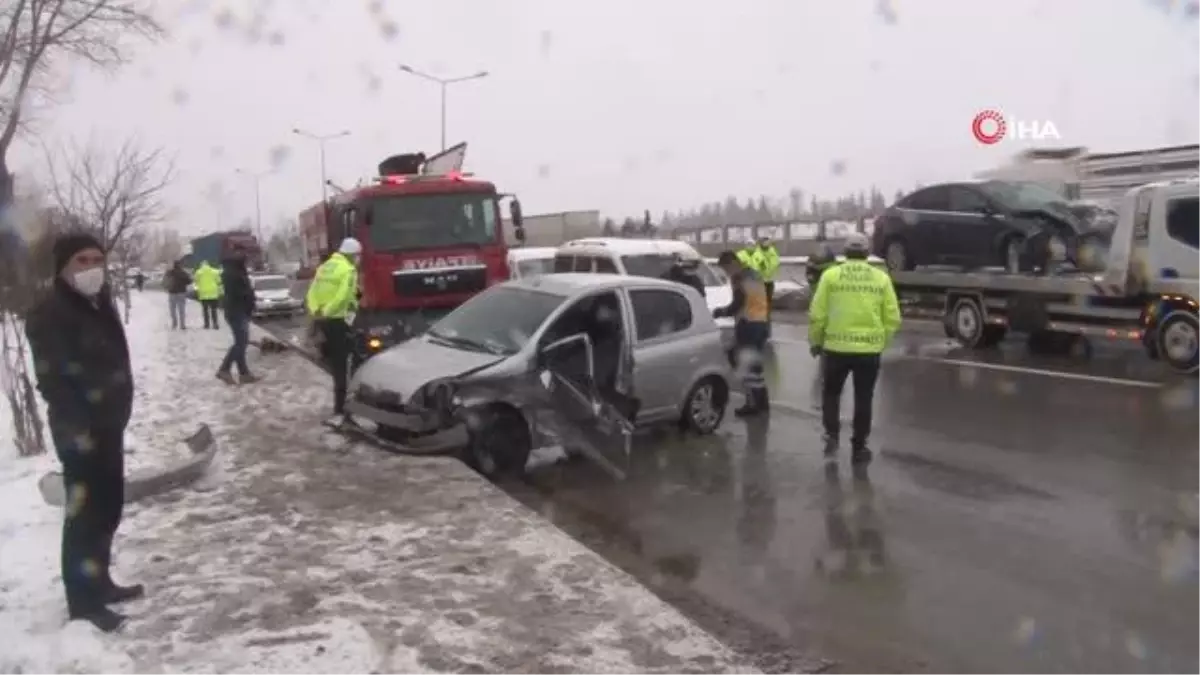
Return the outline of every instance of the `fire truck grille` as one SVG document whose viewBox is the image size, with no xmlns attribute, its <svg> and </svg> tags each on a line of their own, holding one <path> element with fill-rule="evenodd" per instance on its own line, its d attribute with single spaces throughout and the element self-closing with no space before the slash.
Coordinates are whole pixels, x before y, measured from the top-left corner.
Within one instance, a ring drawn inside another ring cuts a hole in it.
<svg viewBox="0 0 1200 675">
<path fill-rule="evenodd" d="M 433 270 L 402 270 L 394 273 L 394 286 L 396 294 L 400 296 L 414 297 L 477 292 L 484 290 L 487 286 L 487 270 L 485 266 L 448 268 Z"/>
</svg>

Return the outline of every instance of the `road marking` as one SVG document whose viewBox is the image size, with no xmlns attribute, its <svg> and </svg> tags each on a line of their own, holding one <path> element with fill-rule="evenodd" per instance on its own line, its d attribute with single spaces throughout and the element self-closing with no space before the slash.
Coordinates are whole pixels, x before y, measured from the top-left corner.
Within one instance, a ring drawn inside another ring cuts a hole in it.
<svg viewBox="0 0 1200 675">
<path fill-rule="evenodd" d="M 951 365 L 982 369 L 1044 376 L 1064 379 L 1108 384 L 1149 389 L 1156 389 L 1164 387 L 1163 383 L 1145 381 L 1068 372 L 1000 364 L 923 356 L 913 356 L 905 355 L 902 357 L 911 360 L 933 362 Z"/>
</svg>

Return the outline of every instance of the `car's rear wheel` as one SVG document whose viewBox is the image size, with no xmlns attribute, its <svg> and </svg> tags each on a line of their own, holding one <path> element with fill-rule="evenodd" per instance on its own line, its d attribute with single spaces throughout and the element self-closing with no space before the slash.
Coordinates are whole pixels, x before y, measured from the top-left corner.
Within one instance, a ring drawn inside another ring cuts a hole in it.
<svg viewBox="0 0 1200 675">
<path fill-rule="evenodd" d="M 1021 273 L 1023 270 L 1023 261 L 1026 244 L 1026 239 L 1023 235 L 1014 233 L 1005 239 L 1001 248 L 1005 270 L 1010 273 Z"/>
<path fill-rule="evenodd" d="M 715 376 L 708 376 L 697 382 L 689 392 L 682 406 L 681 427 L 703 435 L 713 433 L 720 425 L 724 416 L 728 400 L 728 387 L 723 380 Z"/>
<path fill-rule="evenodd" d="M 488 478 L 507 476 L 518 476 L 523 474 L 532 450 L 532 436 L 524 416 L 517 410 L 506 405 L 490 405 L 471 412 L 472 418 L 468 428 L 469 440 L 462 457 L 469 466 Z"/>
<path fill-rule="evenodd" d="M 910 253 L 904 240 L 899 238 L 893 238 L 886 243 L 884 251 L 884 257 L 887 268 L 892 272 L 913 270 L 914 266 Z"/>
</svg>

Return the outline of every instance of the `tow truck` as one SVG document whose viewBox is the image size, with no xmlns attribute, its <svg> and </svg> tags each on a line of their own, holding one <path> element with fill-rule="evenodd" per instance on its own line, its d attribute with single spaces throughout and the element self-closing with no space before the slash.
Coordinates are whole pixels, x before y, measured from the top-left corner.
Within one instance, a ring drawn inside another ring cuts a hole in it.
<svg viewBox="0 0 1200 675">
<path fill-rule="evenodd" d="M 941 317 L 946 335 L 968 348 L 984 349 L 996 346 L 1011 332 L 1026 335 L 1031 352 L 1091 356 L 1091 338 L 1138 341 L 1149 358 L 1161 361 L 1177 372 L 1191 374 L 1197 372 L 1197 306 L 1200 295 L 1200 254 L 1197 249 L 1200 220 L 1197 209 L 1200 180 L 1192 178 L 1141 185 L 1126 192 L 1118 207 L 1119 218 L 1106 254 L 1088 270 L 1075 269 L 1038 275 L 1000 271 L 963 271 L 928 268 L 891 272 L 895 287 L 907 314 Z"/>
<path fill-rule="evenodd" d="M 424 332 L 429 325 L 477 293 L 509 278 L 508 250 L 500 213 L 500 200 L 509 199 L 509 219 L 516 241 L 525 239 L 520 201 L 513 195 L 499 193 L 494 184 L 462 172 L 467 143 L 460 143 L 430 158 L 419 152 L 395 155 L 378 164 L 378 174 L 301 213 L 301 220 L 308 267 L 315 267 L 346 237 L 355 237 L 363 245 L 359 266 L 361 298 L 354 323 L 359 358 L 367 358 L 390 346 Z"/>
</svg>

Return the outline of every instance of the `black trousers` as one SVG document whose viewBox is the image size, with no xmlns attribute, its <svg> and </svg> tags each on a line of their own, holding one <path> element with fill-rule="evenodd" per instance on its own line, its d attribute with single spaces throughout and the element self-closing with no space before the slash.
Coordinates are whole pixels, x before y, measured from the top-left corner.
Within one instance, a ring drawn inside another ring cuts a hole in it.
<svg viewBox="0 0 1200 675">
<path fill-rule="evenodd" d="M 824 431 L 829 437 L 836 438 L 840 436 L 840 406 L 841 396 L 848 378 L 852 378 L 854 397 L 854 407 L 851 444 L 855 448 L 865 447 L 871 431 L 873 398 L 880 369 L 881 358 L 879 354 L 858 354 L 825 352 L 823 356 L 822 411 Z"/>
<path fill-rule="evenodd" d="M 218 307 L 219 309 L 219 301 L 216 299 L 201 300 L 204 324 L 204 328 L 219 329 L 220 325 Z"/>
<path fill-rule="evenodd" d="M 350 359 L 353 349 L 351 330 L 344 320 L 336 319 L 324 319 L 315 321 L 323 339 L 321 353 L 329 369 L 334 381 L 334 414 L 344 414 L 350 368 Z"/>
<path fill-rule="evenodd" d="M 61 572 L 70 616 L 77 616 L 102 607 L 106 596 L 113 583 L 110 573 L 113 539 L 122 519 L 124 499 L 124 429 L 92 429 L 82 444 L 79 436 L 51 426 L 51 431 L 62 464 L 66 501 L 61 548 Z"/>
</svg>

